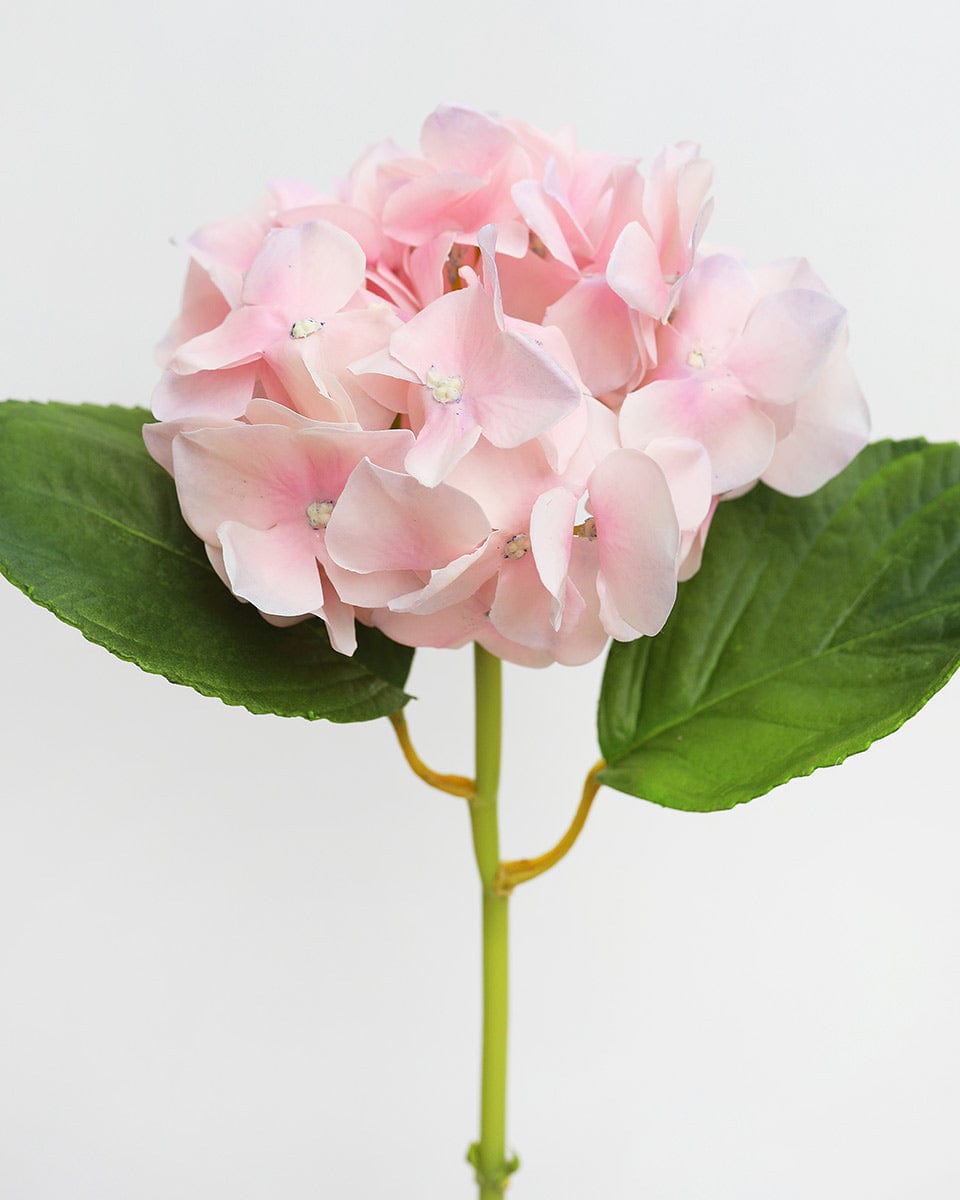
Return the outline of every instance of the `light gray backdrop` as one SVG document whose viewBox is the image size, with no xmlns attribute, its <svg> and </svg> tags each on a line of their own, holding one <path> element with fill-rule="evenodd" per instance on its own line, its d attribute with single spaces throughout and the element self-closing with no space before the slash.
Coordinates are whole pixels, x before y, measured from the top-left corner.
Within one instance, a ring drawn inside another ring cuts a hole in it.
<svg viewBox="0 0 960 1200">
<path fill-rule="evenodd" d="M 345 728 L 250 716 L 120 664 L 4 584 L 0 839 L 0 1199 L 5 1200 L 465 1200 L 474 1193 L 462 1153 L 475 1134 L 478 1043 L 478 908 L 465 811 L 405 773 L 386 723 Z M 176 310 L 185 258 L 168 240 L 253 203 L 267 178 L 288 173 L 329 185 L 366 145 L 388 134 L 413 147 L 421 119 L 438 101 L 459 100 L 552 127 L 575 122 L 587 147 L 648 156 L 665 140 L 697 138 L 717 165 L 715 239 L 742 247 L 752 261 L 804 252 L 851 311 L 852 353 L 882 436 L 956 437 L 958 329 L 956 16 L 951 4 L 719 3 L 391 4 L 105 3 L 3 6 L 0 391 L 13 396 L 146 404 L 156 377 L 151 348 Z M 581 842 L 561 869 L 517 892 L 514 907 L 511 1138 L 525 1161 L 511 1193 L 519 1200 L 948 1200 L 960 1193 L 957 741 L 960 692 L 955 682 L 904 730 L 866 754 L 725 815 L 689 817 L 603 791 Z M 565 827 L 596 749 L 593 716 L 601 664 L 576 670 L 508 671 L 503 844 L 508 857 L 543 851 Z M 419 655 L 409 719 L 425 756 L 441 769 L 470 771 L 470 663 L 468 651 Z"/>
</svg>

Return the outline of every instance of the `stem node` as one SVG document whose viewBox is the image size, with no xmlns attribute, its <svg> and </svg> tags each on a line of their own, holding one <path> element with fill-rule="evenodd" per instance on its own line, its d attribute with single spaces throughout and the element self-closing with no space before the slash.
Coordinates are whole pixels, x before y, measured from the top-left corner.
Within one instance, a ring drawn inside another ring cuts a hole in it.
<svg viewBox="0 0 960 1200">
<path fill-rule="evenodd" d="M 501 1197 L 505 1191 L 511 1175 L 519 1169 L 520 1163 L 518 1156 L 514 1154 L 508 1159 L 504 1159 L 500 1167 L 492 1171 L 482 1169 L 480 1165 L 480 1144 L 476 1141 L 468 1149 L 466 1159 L 474 1168 L 476 1181 L 481 1189 L 481 1196 L 485 1198 L 489 1195 L 497 1197 Z"/>
</svg>

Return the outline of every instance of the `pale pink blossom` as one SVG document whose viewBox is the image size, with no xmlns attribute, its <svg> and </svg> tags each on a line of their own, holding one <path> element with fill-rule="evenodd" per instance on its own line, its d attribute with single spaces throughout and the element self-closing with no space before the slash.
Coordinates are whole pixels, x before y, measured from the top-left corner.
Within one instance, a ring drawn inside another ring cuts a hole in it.
<svg viewBox="0 0 960 1200">
<path fill-rule="evenodd" d="M 158 423 L 143 430 L 149 452 L 175 479 L 181 507 L 223 583 L 275 625 L 320 617 L 337 651 L 352 653 L 356 619 L 409 646 L 454 647 L 474 640 L 498 656 L 527 666 L 586 663 L 610 641 L 656 635 L 670 615 L 679 583 L 698 571 L 716 509 L 761 481 L 791 495 L 808 493 L 841 470 L 866 441 L 870 420 L 848 360 L 845 312 L 803 259 L 785 259 L 753 270 L 732 254 L 704 253 L 701 242 L 711 211 L 712 170 L 692 142 L 666 147 L 645 170 L 638 160 L 581 150 L 569 129 L 553 133 L 464 107 L 445 106 L 426 118 L 417 154 L 383 141 L 365 153 L 332 191 L 281 178 L 247 215 L 203 226 L 185 245 L 191 259 L 179 314 L 157 352 L 163 373 L 152 400 Z"/>
<path fill-rule="evenodd" d="M 271 230 L 243 278 L 239 307 L 230 310 L 220 324 L 182 343 L 170 358 L 169 370 L 181 376 L 240 368 L 255 364 L 262 373 L 261 361 L 272 372 L 296 407 L 309 408 L 314 398 L 311 375 L 327 369 L 322 359 L 330 358 L 336 371 L 340 358 L 353 356 L 357 349 L 357 322 L 369 321 L 369 315 L 343 311 L 364 287 L 365 259 L 359 244 L 348 234 L 327 222 L 313 221 L 299 226 Z M 225 411 L 225 415 L 240 416 L 240 411 Z M 380 340 L 379 329 L 372 340 Z"/>
<path fill-rule="evenodd" d="M 702 260 L 688 275 L 677 310 L 658 336 L 659 362 L 652 379 L 626 399 L 619 415 L 623 444 L 643 448 L 656 436 L 686 437 L 702 443 L 710 457 L 715 495 L 736 489 L 759 478 L 771 463 L 778 435 L 777 410 L 795 403 L 815 386 L 845 329 L 845 312 L 827 293 L 807 287 L 791 287 L 763 295 L 745 265 L 727 255 L 715 255 Z"/>
<path fill-rule="evenodd" d="M 234 592 L 267 614 L 288 618 L 310 613 L 324 618 L 334 647 L 352 654 L 354 606 L 378 607 L 420 582 L 418 572 L 428 572 L 476 542 L 488 530 L 482 512 L 469 498 L 450 489 L 426 489 L 401 472 L 412 437 L 407 431 L 367 431 L 314 422 L 282 412 L 256 414 L 279 416 L 284 424 L 243 424 L 181 432 L 173 441 L 173 466 L 181 507 L 188 524 L 209 545 L 222 551 L 224 571 Z M 327 548 L 327 537 L 338 542 L 341 558 L 349 558 L 358 569 L 343 568 Z M 398 513 L 398 493 L 406 502 Z"/>
<path fill-rule="evenodd" d="M 384 230 L 393 240 L 416 246 L 442 234 L 453 234 L 457 242 L 472 242 L 483 225 L 493 223 L 503 228 L 504 252 L 522 253 L 526 246 L 526 233 L 521 226 L 510 190 L 512 183 L 530 172 L 530 159 L 507 124 L 487 114 L 462 107 L 448 106 L 437 109 L 424 124 L 421 135 L 422 158 L 406 164 L 393 164 L 393 172 L 407 174 L 384 200 L 382 216 Z"/>
<path fill-rule="evenodd" d="M 406 458 L 406 470 L 431 487 L 443 479 L 483 436 L 494 445 L 503 448 L 516 447 L 546 431 L 579 406 L 580 386 L 540 347 L 522 335 L 505 328 L 497 318 L 494 301 L 477 283 L 437 299 L 390 335 L 389 354 L 355 364 L 352 370 L 393 375 L 418 385 L 407 392 L 407 410 L 417 434 L 416 444 Z"/>
</svg>

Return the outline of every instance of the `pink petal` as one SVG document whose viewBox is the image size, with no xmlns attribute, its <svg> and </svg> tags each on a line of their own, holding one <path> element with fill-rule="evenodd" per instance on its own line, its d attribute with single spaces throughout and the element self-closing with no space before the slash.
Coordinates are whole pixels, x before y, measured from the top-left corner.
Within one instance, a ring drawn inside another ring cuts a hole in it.
<svg viewBox="0 0 960 1200">
<path fill-rule="evenodd" d="M 656 246 L 649 232 L 637 221 L 632 221 L 623 228 L 611 251 L 606 271 L 606 279 L 611 289 L 632 308 L 659 320 L 664 315 L 669 294 Z"/>
<path fill-rule="evenodd" d="M 182 296 L 180 313 L 168 329 L 164 338 L 156 348 L 156 358 L 159 365 L 165 368 L 179 346 L 190 339 L 219 325 L 230 311 L 230 306 L 204 269 L 196 261 L 190 261 L 188 268 Z"/>
<path fill-rule="evenodd" d="M 351 205 L 323 201 L 295 208 L 288 208 L 278 214 L 277 224 L 285 227 L 301 225 L 310 222 L 323 221 L 333 225 L 347 233 L 359 244 L 367 262 L 375 262 L 381 254 L 383 238 L 376 222 L 370 215 Z"/>
<path fill-rule="evenodd" d="M 758 408 L 770 419 L 774 426 L 778 443 L 788 436 L 795 429 L 797 410 L 797 403 L 777 403 L 761 401 L 755 401 Z"/>
<path fill-rule="evenodd" d="M 542 668 L 552 665 L 556 660 L 554 653 L 550 650 L 531 648 L 506 638 L 496 630 L 491 621 L 486 620 L 473 639 L 492 655 L 499 658 L 503 661 L 527 668 Z"/>
<path fill-rule="evenodd" d="M 504 314 L 501 290 L 496 262 L 497 240 L 497 227 L 493 225 L 486 225 L 478 232 L 478 244 L 483 265 L 483 284 L 493 303 L 494 316 L 497 325 L 500 329 L 504 329 Z"/>
<path fill-rule="evenodd" d="M 479 351 L 490 343 L 500 331 L 496 321 L 492 300 L 479 285 L 448 293 L 438 298 L 393 333 L 390 342 L 390 354 L 424 382 L 431 367 L 446 376 L 466 375 L 467 370 Z"/>
<path fill-rule="evenodd" d="M 581 448 L 588 433 L 590 416 L 588 407 L 591 402 L 598 403 L 592 396 L 584 395 L 579 406 L 553 426 L 539 436 L 538 440 L 551 469 L 559 475 L 567 473 L 573 460 Z"/>
<path fill-rule="evenodd" d="M 480 437 L 481 428 L 457 402 L 444 405 L 437 403 L 428 408 L 426 422 L 417 437 L 416 443 L 407 454 L 404 464 L 405 471 L 428 487 L 436 487 L 476 444 Z"/>
<path fill-rule="evenodd" d="M 547 353 L 522 335 L 506 330 L 483 346 L 481 354 L 466 367 L 464 398 L 469 400 L 486 437 L 495 445 L 504 448 L 515 447 L 545 431 L 579 407 L 581 395 L 580 386 Z"/>
<path fill-rule="evenodd" d="M 589 484 L 589 506 L 596 520 L 599 573 L 605 591 L 601 595 L 601 616 L 605 597 L 618 617 L 638 633 L 650 635 L 659 632 L 668 617 L 676 597 L 676 558 L 679 545 L 679 529 L 670 493 L 661 469 L 644 453 L 628 449 L 612 452 L 594 471 Z M 624 632 L 617 621 L 608 630 L 614 638 L 622 638 Z"/>
<path fill-rule="evenodd" d="M 444 484 L 429 489 L 410 476 L 384 469 L 364 459 L 355 468 L 341 493 L 326 530 L 326 548 L 335 562 L 354 572 L 397 570 L 434 571 L 476 548 L 491 531 L 481 507 L 466 494 Z"/>
<path fill-rule="evenodd" d="M 750 483 L 758 478 L 769 464 L 777 440 L 774 425 L 738 387 L 715 382 L 699 383 L 696 379 L 655 380 L 626 397 L 620 412 L 620 432 L 624 446 L 643 449 L 656 437 L 689 438 L 702 444 L 709 455 L 713 474 L 712 490 L 715 495 Z"/>
<path fill-rule="evenodd" d="M 550 650 L 555 636 L 555 629 L 552 618 L 555 602 L 543 585 L 531 556 L 527 554 L 523 558 L 502 563 L 494 601 L 490 611 L 490 622 L 496 630 L 511 641 L 539 650 Z"/>
<path fill-rule="evenodd" d="M 419 245 L 447 232 L 455 234 L 467 228 L 463 221 L 466 204 L 483 185 L 483 180 L 471 174 L 458 171 L 446 171 L 412 179 L 400 187 L 388 197 L 383 210 L 383 228 L 388 236 L 409 245 Z"/>
<path fill-rule="evenodd" d="M 596 255 L 596 266 L 602 270 L 607 266 L 615 244 L 627 225 L 641 214 L 645 180 L 635 161 L 625 160 L 614 164 L 610 174 L 610 190 L 602 212 L 588 222 L 588 229 L 597 244 Z"/>
<path fill-rule="evenodd" d="M 679 170 L 677 182 L 677 195 L 678 251 L 680 257 L 673 269 L 679 274 L 685 269 L 684 256 L 689 249 L 695 249 L 712 211 L 713 201 L 706 198 L 713 181 L 713 166 L 704 159 L 695 156 Z"/>
<path fill-rule="evenodd" d="M 348 656 L 352 655 L 356 649 L 356 640 L 354 616 L 354 608 L 341 600 L 322 566 L 319 570 L 323 586 L 323 605 L 319 613 L 324 619 L 332 647 L 338 652 Z"/>
<path fill-rule="evenodd" d="M 495 253 L 506 258 L 519 259 L 526 255 L 529 245 L 529 230 L 522 221 L 503 219 L 502 214 L 493 225 L 496 231 L 495 246 Z M 473 234 L 466 230 L 462 231 L 460 239 L 464 245 L 479 245 L 479 238 L 481 230 L 492 222 L 495 214 L 485 210 L 482 214 L 484 224 Z"/>
<path fill-rule="evenodd" d="M 431 573 L 430 579 L 421 587 L 391 601 L 388 606 L 392 612 L 429 615 L 462 603 L 475 594 L 498 570 L 502 556 L 498 539 L 491 536 L 475 549 L 463 555 Z"/>
<path fill-rule="evenodd" d="M 336 501 L 356 464 L 365 456 L 394 470 L 399 468 L 413 438 L 408 431 L 362 431 L 311 422 L 305 428 L 282 425 L 235 425 L 180 434 L 174 441 L 173 458 L 179 498 L 184 517 L 198 535 L 206 541 L 215 541 L 215 527 L 225 520 L 237 521 L 252 528 L 265 529 L 282 522 L 293 522 L 312 534 L 305 510 L 314 501 Z"/>
<path fill-rule="evenodd" d="M 706 196 L 712 179 L 712 169 L 709 163 L 699 157 L 699 146 L 691 142 L 683 142 L 676 145 L 665 147 L 653 161 L 644 195 L 644 215 L 657 245 L 665 274 L 681 276 L 688 267 L 697 224 L 705 224 L 702 219 Z"/>
<path fill-rule="evenodd" d="M 749 393 L 756 398 L 778 403 L 792 402 L 813 387 L 845 328 L 845 311 L 833 298 L 818 291 L 797 289 L 768 295 L 760 300 L 747 322 L 742 338 L 727 359 L 727 364 L 738 376 Z"/>
<path fill-rule="evenodd" d="M 407 272 L 420 307 L 424 307 L 445 293 L 447 281 L 446 275 L 449 258 L 454 245 L 454 233 L 445 232 L 413 248 L 409 253 Z"/>
<path fill-rule="evenodd" d="M 152 409 L 157 418 L 165 421 L 204 415 L 220 417 L 226 419 L 239 417 L 252 396 L 257 375 L 256 364 L 249 364 L 224 370 L 202 371 L 183 376 L 172 371 L 164 372 L 151 400 Z"/>
<path fill-rule="evenodd" d="M 232 427 L 233 422 L 228 419 L 198 417 L 200 418 L 184 418 L 144 424 L 142 428 L 142 433 L 146 449 L 155 462 L 172 476 L 174 472 L 173 457 L 173 443 L 178 434 L 212 426 Z"/>
<path fill-rule="evenodd" d="M 388 349 L 381 349 L 349 364 L 347 368 L 352 374 L 359 376 L 383 376 L 409 383 L 420 383 L 419 376 L 394 357 Z"/>
<path fill-rule="evenodd" d="M 315 423 L 297 436 L 297 442 L 305 448 L 311 467 L 310 485 L 319 499 L 316 488 L 324 488 L 324 498 L 336 499 L 341 493 L 350 475 L 358 463 L 365 457 L 380 466 L 393 471 L 400 471 L 405 457 L 413 443 L 413 434 L 408 430 L 359 430 Z"/>
<path fill-rule="evenodd" d="M 280 314 L 271 309 L 247 306 L 230 312 L 219 326 L 184 343 L 172 358 L 170 368 L 180 374 L 241 366 L 258 360 L 265 348 L 289 333 L 288 324 Z"/>
<path fill-rule="evenodd" d="M 684 532 L 681 543 L 681 550 L 679 555 L 678 582 L 684 582 L 694 576 L 700 568 L 704 548 L 709 529 L 718 504 L 721 502 L 719 497 L 714 497 L 706 516 L 699 527 L 692 536 L 688 532 Z"/>
<path fill-rule="evenodd" d="M 302 528 L 290 521 L 266 529 L 254 529 L 235 521 L 225 521 L 217 528 L 217 536 L 223 550 L 224 566 L 234 592 L 262 611 L 280 616 L 295 616 L 323 609 L 324 595 L 314 550 L 315 537 L 305 522 Z"/>
<path fill-rule="evenodd" d="M 552 646 L 552 651 L 558 663 L 570 666 L 579 666 L 593 660 L 607 648 L 609 637 L 599 618 L 599 603 L 592 599 L 589 603 L 569 580 L 567 586 L 569 598 L 565 607 L 565 614 L 577 614 L 568 627 L 566 618 Z"/>
<path fill-rule="evenodd" d="M 245 218 L 237 218 L 212 223 L 202 227 L 188 240 L 188 246 L 195 261 L 202 266 L 232 308 L 239 305 L 243 276 L 255 258 L 263 242 L 264 230 L 259 222 Z"/>
<path fill-rule="evenodd" d="M 541 324 L 547 307 L 561 297 L 579 279 L 579 272 L 558 262 L 555 258 L 531 251 L 520 259 L 505 257 L 498 262 L 498 271 L 505 312 L 513 317 Z"/>
<path fill-rule="evenodd" d="M 504 451 L 483 438 L 450 474 L 449 483 L 473 497 L 481 506 L 492 526 L 501 530 L 510 530 L 504 536 L 527 530 L 531 509 L 538 495 L 563 482 L 550 468 L 542 447 L 536 439 Z"/>
<path fill-rule="evenodd" d="M 568 575 L 578 498 L 564 487 L 557 487 L 541 494 L 535 502 L 531 513 L 529 534 L 534 561 L 542 584 L 553 599 L 550 612 L 551 624 L 554 630 L 559 630 L 563 613 L 566 580 Z"/>
<path fill-rule="evenodd" d="M 712 493 L 712 476 L 709 455 L 700 443 L 689 439 L 664 437 L 651 440 L 643 451 L 661 468 L 668 485 L 681 530 L 695 530 L 701 525 L 711 505 Z"/>
<path fill-rule="evenodd" d="M 486 605 L 471 600 L 428 615 L 392 612 L 388 609 L 377 609 L 371 614 L 372 622 L 393 640 L 405 645 L 445 648 L 456 648 L 476 639 L 483 634 L 490 632 L 490 622 L 486 615 Z"/>
<path fill-rule="evenodd" d="M 236 424 L 220 428 L 206 428 L 180 434 L 173 442 L 173 462 L 179 500 L 185 520 L 199 537 L 208 542 L 215 542 L 217 527 L 227 519 L 262 531 L 293 516 L 292 496 L 300 495 L 296 506 L 310 502 L 301 498 L 311 492 L 311 464 L 304 447 L 298 444 L 296 432 L 276 426 L 251 426 Z"/>
<path fill-rule="evenodd" d="M 288 407 L 262 397 L 256 397 L 248 404 L 243 416 L 245 421 L 251 425 L 282 425 L 294 430 L 316 429 L 319 419 L 298 412 Z M 344 422 L 337 420 L 332 423 L 342 428 Z M 360 425 L 350 427 L 359 431 Z"/>
<path fill-rule="evenodd" d="M 870 431 L 869 413 L 861 391 L 841 344 L 837 349 L 813 389 L 797 401 L 794 428 L 787 437 L 778 442 L 771 461 L 762 476 L 763 482 L 787 495 L 800 496 L 809 494 L 840 472 L 868 442 Z"/>
<path fill-rule="evenodd" d="M 587 276 L 548 309 L 545 315 L 545 323 L 558 326 L 572 349 L 581 378 L 592 394 L 601 395 L 622 388 L 635 372 L 639 359 L 639 351 L 626 303 L 608 286 L 603 276 Z"/>
<path fill-rule="evenodd" d="M 317 363 L 317 340 L 324 331 L 306 339 L 284 339 L 267 351 L 266 357 L 296 411 L 315 420 L 330 422 L 356 422 L 358 417 L 351 399 L 335 376 L 325 374 Z"/>
<path fill-rule="evenodd" d="M 283 313 L 286 325 L 304 318 L 324 320 L 344 307 L 364 283 L 366 262 L 362 249 L 349 234 L 325 221 L 317 221 L 291 228 L 277 228 L 269 233 L 260 252 L 245 276 L 242 297 L 245 304 L 272 306 Z"/>
<path fill-rule="evenodd" d="M 422 128 L 420 143 L 425 158 L 442 169 L 467 171 L 479 177 L 485 177 L 516 144 L 516 138 L 507 125 L 483 112 L 460 106 L 440 106 L 426 119 Z"/>
<path fill-rule="evenodd" d="M 626 642 L 632 641 L 641 636 L 640 632 L 621 617 L 618 610 L 609 585 L 602 574 L 597 574 L 596 585 L 599 603 L 599 619 L 607 635 L 617 641 Z"/>
<path fill-rule="evenodd" d="M 572 625 L 566 611 L 554 652 L 558 661 L 571 665 L 578 665 L 595 659 L 608 645 L 609 636 L 600 619 L 600 606 L 597 588 L 598 570 L 597 542 L 578 538 L 574 538 L 570 562 L 568 587 L 573 588 L 579 598 L 579 615 Z"/>
<path fill-rule="evenodd" d="M 318 557 L 327 578 L 342 601 L 351 606 L 370 609 L 384 607 L 394 598 L 408 592 L 419 585 L 420 579 L 414 572 L 405 570 L 387 571 L 377 571 L 365 574 L 352 572 L 341 567 L 331 559 L 325 545 L 319 545 Z"/>
<path fill-rule="evenodd" d="M 579 169 L 569 174 L 570 192 L 562 176 L 556 156 L 551 156 L 545 164 L 543 174 L 543 188 L 559 220 L 566 243 L 578 261 L 587 264 L 594 260 L 595 248 L 579 220 L 578 213 L 583 212 L 589 216 L 595 207 L 599 190 L 604 187 L 609 176 L 609 167 L 612 160 L 602 155 L 589 169 L 582 155 L 578 165 Z M 571 195 L 575 196 L 577 203 L 572 200 Z"/>
<path fill-rule="evenodd" d="M 316 378 L 328 379 L 333 374 L 349 396 L 358 419 L 365 428 L 389 428 L 398 409 L 397 405 L 404 402 L 407 389 L 405 383 L 384 379 L 368 380 L 350 370 L 351 365 L 388 345 L 391 335 L 401 324 L 393 311 L 383 306 L 372 309 L 343 312 L 335 315 L 315 334 L 300 341 L 304 358 Z"/>
<path fill-rule="evenodd" d="M 740 336 L 757 299 L 756 284 L 742 262 L 727 255 L 712 255 L 695 265 L 685 280 L 679 303 L 671 319 L 673 329 L 710 357 L 726 349 Z"/>
<path fill-rule="evenodd" d="M 535 233 L 552 257 L 572 271 L 579 273 L 579 267 L 569 247 L 558 205 L 547 195 L 541 183 L 534 180 L 524 180 L 513 185 L 511 194 L 516 205 L 531 231 Z"/>
<path fill-rule="evenodd" d="M 402 318 L 407 319 L 420 309 L 422 305 L 417 296 L 406 283 L 398 277 L 396 273 L 382 262 L 368 268 L 366 276 L 368 288 L 372 295 L 382 296 L 386 302 L 392 304 Z"/>
<path fill-rule="evenodd" d="M 591 396 L 586 396 L 583 403 L 581 432 L 578 442 L 566 459 L 556 464 L 550 459 L 553 468 L 563 475 L 565 487 L 579 494 L 585 490 L 587 480 L 598 463 L 610 452 L 620 447 L 617 415 L 605 404 Z M 566 449 L 560 434 L 569 424 L 571 441 L 576 434 L 571 423 L 578 414 L 574 414 L 541 438 L 541 444 L 554 437 Z"/>
</svg>

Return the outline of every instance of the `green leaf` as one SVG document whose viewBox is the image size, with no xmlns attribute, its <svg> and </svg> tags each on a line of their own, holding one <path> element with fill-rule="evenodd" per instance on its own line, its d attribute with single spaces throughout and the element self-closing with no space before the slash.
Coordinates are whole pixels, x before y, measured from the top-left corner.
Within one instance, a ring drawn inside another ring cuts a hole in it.
<svg viewBox="0 0 960 1200">
<path fill-rule="evenodd" d="M 370 629 L 358 628 L 359 647 L 353 659 L 334 652 L 319 619 L 280 629 L 268 625 L 253 608 L 234 599 L 209 566 L 203 546 L 182 521 L 172 480 L 146 454 L 140 428 L 152 416 L 142 409 L 9 401 L 0 405 L 0 571 L 29 597 L 103 647 L 150 672 L 254 712 L 345 722 L 370 720 L 400 709 L 409 697 L 402 691 L 414 653 Z"/>
<path fill-rule="evenodd" d="M 913 441 L 870 445 L 838 478 L 810 497 L 791 500 L 762 486 L 717 510 L 699 575 L 681 587 L 677 605 L 659 636 L 611 647 L 599 707 L 599 741 L 607 765 L 598 778 L 608 786 L 678 810 L 713 811 L 743 803 L 796 776 L 837 763 L 897 729 L 947 681 L 960 662 L 960 446 Z"/>
</svg>

